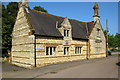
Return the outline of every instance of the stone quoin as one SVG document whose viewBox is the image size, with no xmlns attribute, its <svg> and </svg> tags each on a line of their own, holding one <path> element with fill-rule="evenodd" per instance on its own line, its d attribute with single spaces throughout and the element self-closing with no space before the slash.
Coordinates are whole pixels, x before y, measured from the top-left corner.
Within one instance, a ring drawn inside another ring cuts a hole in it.
<svg viewBox="0 0 120 80">
<path fill-rule="evenodd" d="M 98 3 L 95 3 L 94 8 L 93 6 L 94 11 L 94 15 L 93 16 L 94 20 L 90 22 L 83 22 L 71 19 L 70 19 L 67 17 L 61 17 L 46 13 L 29 9 L 28 2 L 25 0 L 21 0 L 23 1 L 19 2 L 19 9 L 18 13 L 14 27 L 12 35 L 12 48 L 11 52 L 12 64 L 18 65 L 19 66 L 28 68 L 37 67 L 44 65 L 51 64 L 68 61 L 72 61 L 86 59 L 97 58 L 106 57 L 106 40 L 100 21 L 100 17 L 98 13 L 99 8 Z"/>
</svg>

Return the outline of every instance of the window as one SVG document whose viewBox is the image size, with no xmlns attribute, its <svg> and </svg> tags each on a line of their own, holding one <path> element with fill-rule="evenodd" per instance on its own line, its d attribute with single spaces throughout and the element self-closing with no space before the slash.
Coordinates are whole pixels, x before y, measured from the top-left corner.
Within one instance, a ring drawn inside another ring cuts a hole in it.
<svg viewBox="0 0 120 80">
<path fill-rule="evenodd" d="M 67 30 L 67 37 L 69 37 L 69 30 Z"/>
<path fill-rule="evenodd" d="M 56 55 L 56 47 L 46 47 L 46 55 Z"/>
<path fill-rule="evenodd" d="M 56 55 L 56 47 L 53 47 L 53 54 Z"/>
<path fill-rule="evenodd" d="M 52 47 L 50 47 L 50 55 L 52 55 L 52 51 L 53 53 L 52 48 Z"/>
<path fill-rule="evenodd" d="M 101 29 L 97 28 L 97 34 L 99 35 L 100 30 Z"/>
<path fill-rule="evenodd" d="M 69 37 L 69 30 L 64 30 L 64 35 L 65 37 Z"/>
<path fill-rule="evenodd" d="M 46 47 L 46 55 L 49 55 L 49 51 L 48 53 L 49 50 L 49 47 Z"/>
<path fill-rule="evenodd" d="M 101 49 L 101 47 L 96 47 L 96 53 L 100 53 Z"/>
<path fill-rule="evenodd" d="M 100 53 L 101 51 L 101 43 L 96 43 L 95 51 L 96 53 Z"/>
<path fill-rule="evenodd" d="M 64 35 L 66 38 L 66 30 L 64 30 Z"/>
<path fill-rule="evenodd" d="M 75 47 L 75 54 L 81 54 L 81 48 L 83 47 Z"/>
<path fill-rule="evenodd" d="M 64 55 L 67 55 L 69 52 L 69 47 L 64 47 Z"/>
</svg>

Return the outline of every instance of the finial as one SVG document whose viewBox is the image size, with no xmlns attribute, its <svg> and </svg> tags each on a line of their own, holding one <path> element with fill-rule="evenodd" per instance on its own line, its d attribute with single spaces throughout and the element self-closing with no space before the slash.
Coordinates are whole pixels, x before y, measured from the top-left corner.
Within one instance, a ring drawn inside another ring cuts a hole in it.
<svg viewBox="0 0 120 80">
<path fill-rule="evenodd" d="M 99 7 L 97 2 L 96 1 L 93 7 L 94 11 L 94 16 L 92 17 L 99 17 L 99 11 L 98 13 Z"/>
<path fill-rule="evenodd" d="M 66 19 L 68 19 L 68 16 L 66 16 Z"/>
<path fill-rule="evenodd" d="M 26 11 L 28 13 L 29 13 L 29 9 L 28 11 L 29 7 L 28 4 L 28 0 L 21 0 L 19 3 L 19 7 L 23 7 Z"/>
<path fill-rule="evenodd" d="M 99 9 L 98 4 L 96 1 L 93 7 L 93 9 Z"/>
<path fill-rule="evenodd" d="M 26 6 L 27 8 L 28 6 L 28 0 L 21 0 L 22 5 Z"/>
</svg>

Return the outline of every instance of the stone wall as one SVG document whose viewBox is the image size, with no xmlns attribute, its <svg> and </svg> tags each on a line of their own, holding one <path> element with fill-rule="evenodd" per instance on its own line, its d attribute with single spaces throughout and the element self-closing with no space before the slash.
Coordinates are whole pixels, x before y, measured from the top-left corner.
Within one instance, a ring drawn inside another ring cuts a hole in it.
<svg viewBox="0 0 120 80">
<path fill-rule="evenodd" d="M 92 31 L 89 38 L 90 42 L 90 55 L 92 56 L 89 56 L 93 58 L 92 55 L 92 53 L 95 57 L 95 55 L 99 55 L 100 57 L 100 55 L 104 55 L 105 58 L 106 54 L 106 41 L 104 33 L 101 25 L 99 19 L 98 20 L 95 25 L 95 26 Z M 96 40 L 101 40 L 101 42 L 96 42 Z M 99 29 L 101 30 L 98 30 Z M 97 56 L 96 56 L 96 57 L 97 57 Z"/>
<path fill-rule="evenodd" d="M 87 48 L 86 44 L 88 43 L 86 41 L 74 40 L 71 41 L 71 45 L 69 47 L 69 53 L 66 55 L 64 55 L 64 47 L 63 45 L 64 41 L 63 39 L 59 39 L 58 37 L 58 39 L 43 37 L 38 37 L 36 40 L 36 44 L 37 50 L 36 48 L 37 62 L 37 66 L 39 66 L 47 64 L 51 64 L 61 62 L 70 61 L 79 60 L 86 59 Z M 56 47 L 56 55 L 46 55 L 46 47 L 50 46 L 55 47 Z M 77 46 L 81 46 L 82 48 L 82 50 L 81 54 L 75 54 L 75 48 Z"/>
<path fill-rule="evenodd" d="M 84 40 L 72 40 L 72 38 L 71 36 L 67 38 L 67 37 L 62 38 L 44 37 L 37 36 L 35 42 L 35 36 L 33 35 L 28 34 L 31 33 L 31 26 L 30 26 L 28 21 L 27 14 L 24 10 L 26 10 L 22 7 L 20 7 L 19 10 L 15 25 L 13 30 L 12 39 L 12 56 L 12 64 L 14 64 L 23 67 L 30 68 L 34 67 L 35 63 L 35 51 L 36 53 L 36 62 L 37 66 L 41 66 L 43 65 L 56 63 L 61 62 L 71 61 L 78 60 L 86 59 L 88 56 L 88 42 Z M 96 58 L 105 57 L 106 47 L 105 38 L 103 34 L 101 25 L 99 23 L 95 25 L 95 27 L 92 32 L 90 36 L 90 49 L 89 58 Z M 95 40 L 98 35 L 97 34 L 96 28 L 100 28 L 100 30 L 101 30 L 99 35 L 100 35 L 102 41 L 99 46 L 101 47 L 101 51 L 99 52 L 102 54 L 96 54 L 95 48 L 96 46 Z M 56 47 L 55 55 L 46 55 L 46 47 Z M 69 41 L 67 45 L 68 48 L 69 46 L 68 54 L 66 55 L 64 55 L 64 48 L 66 45 L 66 41 Z M 81 54 L 75 54 L 75 47 L 81 47 Z M 70 36 L 71 34 L 71 29 L 70 31 Z M 60 32 L 62 30 L 61 28 Z M 35 48 L 36 45 L 36 50 Z M 70 25 L 69 23 L 68 25 Z"/>
<path fill-rule="evenodd" d="M 27 17 L 23 7 L 20 7 L 19 10 L 15 25 L 14 26 L 13 32 L 12 35 L 12 53 L 11 51 L 12 55 L 11 53 L 12 59 L 12 64 L 13 64 L 24 67 L 29 67 L 34 66 L 34 55 L 33 57 L 34 53 L 34 35 L 29 35 L 30 30 L 30 26 L 29 26 Z"/>
</svg>

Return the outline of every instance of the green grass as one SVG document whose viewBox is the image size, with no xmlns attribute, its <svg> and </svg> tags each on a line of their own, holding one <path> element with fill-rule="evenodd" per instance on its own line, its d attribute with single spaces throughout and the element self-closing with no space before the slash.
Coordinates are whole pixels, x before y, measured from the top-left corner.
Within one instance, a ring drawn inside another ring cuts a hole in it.
<svg viewBox="0 0 120 80">
<path fill-rule="evenodd" d="M 120 48 L 119 50 L 113 50 L 109 52 L 120 52 Z"/>
</svg>

